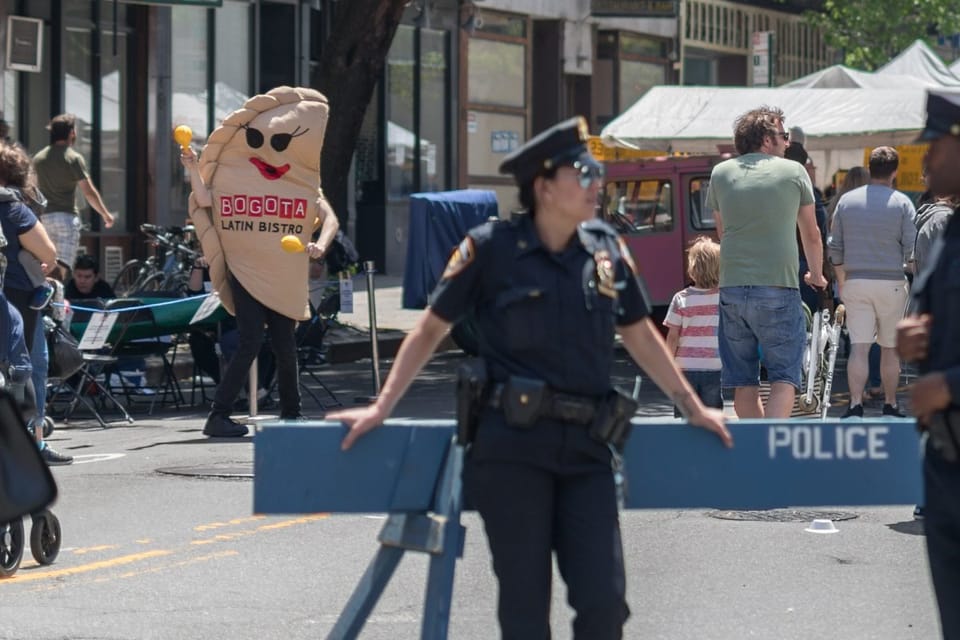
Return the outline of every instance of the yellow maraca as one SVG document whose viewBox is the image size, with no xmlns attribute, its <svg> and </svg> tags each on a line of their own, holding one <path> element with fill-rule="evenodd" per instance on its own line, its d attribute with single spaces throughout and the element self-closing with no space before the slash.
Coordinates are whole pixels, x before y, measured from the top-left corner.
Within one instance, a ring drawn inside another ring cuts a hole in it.
<svg viewBox="0 0 960 640">
<path fill-rule="evenodd" d="M 282 237 L 280 243 L 283 250 L 288 253 L 297 253 L 305 251 L 305 247 L 299 237 L 292 235 L 287 235 Z"/>
<path fill-rule="evenodd" d="M 178 125 L 173 132 L 173 138 L 181 147 L 185 151 L 189 150 L 189 146 L 192 139 L 192 131 L 190 127 L 186 125 Z"/>
</svg>

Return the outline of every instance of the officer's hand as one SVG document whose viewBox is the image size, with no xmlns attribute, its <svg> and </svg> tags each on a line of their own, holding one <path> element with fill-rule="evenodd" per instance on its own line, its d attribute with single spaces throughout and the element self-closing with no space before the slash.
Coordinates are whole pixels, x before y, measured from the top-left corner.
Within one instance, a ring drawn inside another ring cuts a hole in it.
<svg viewBox="0 0 960 640">
<path fill-rule="evenodd" d="M 821 272 L 814 274 L 809 271 L 804 276 L 804 281 L 808 286 L 819 289 L 825 289 L 828 285 L 828 281 Z"/>
<path fill-rule="evenodd" d="M 703 407 L 698 414 L 691 416 L 689 420 L 690 424 L 706 429 L 718 435 L 726 447 L 732 448 L 733 444 L 732 436 L 726 427 L 724 415 L 721 410 Z"/>
<path fill-rule="evenodd" d="M 941 371 L 922 376 L 911 385 L 910 392 L 912 410 L 917 417 L 918 422 L 921 426 L 928 424 L 934 413 L 947 408 L 951 401 L 950 391 L 945 376 Z"/>
<path fill-rule="evenodd" d="M 929 341 L 929 332 L 932 318 L 928 313 L 918 316 L 910 316 L 901 320 L 897 325 L 897 353 L 904 362 L 912 362 L 926 358 Z"/>
<path fill-rule="evenodd" d="M 341 444 L 341 449 L 345 451 L 352 447 L 356 440 L 366 433 L 381 425 L 386 417 L 382 414 L 377 405 L 373 404 L 369 406 L 345 410 L 329 413 L 325 416 L 325 420 L 343 422 L 349 431 Z"/>
</svg>

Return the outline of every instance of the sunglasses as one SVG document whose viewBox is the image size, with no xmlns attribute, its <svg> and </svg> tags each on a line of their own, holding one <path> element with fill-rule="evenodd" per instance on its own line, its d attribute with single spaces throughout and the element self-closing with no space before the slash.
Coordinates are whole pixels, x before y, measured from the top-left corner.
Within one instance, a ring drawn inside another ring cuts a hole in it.
<svg viewBox="0 0 960 640">
<path fill-rule="evenodd" d="M 578 173 L 577 179 L 582 189 L 588 189 L 595 180 L 599 181 L 603 179 L 605 172 L 603 165 L 594 161 L 583 161 L 577 160 L 569 166 L 575 169 Z"/>
<path fill-rule="evenodd" d="M 787 131 L 778 131 L 777 134 L 781 137 L 782 137 L 785 142 L 789 142 L 789 132 Z"/>
</svg>

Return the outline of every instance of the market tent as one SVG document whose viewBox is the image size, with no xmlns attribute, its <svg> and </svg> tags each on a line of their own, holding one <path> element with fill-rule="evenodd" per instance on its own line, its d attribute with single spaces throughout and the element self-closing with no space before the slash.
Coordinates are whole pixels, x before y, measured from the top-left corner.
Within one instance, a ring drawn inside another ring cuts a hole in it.
<svg viewBox="0 0 960 640">
<path fill-rule="evenodd" d="M 838 64 L 826 68 L 787 83 L 781 86 L 788 88 L 814 88 L 821 89 L 844 88 L 859 88 L 888 89 L 896 87 L 902 87 L 921 88 L 940 85 L 926 78 L 889 73 L 881 74 L 859 70 Z"/>
<path fill-rule="evenodd" d="M 601 138 L 605 144 L 639 149 L 697 153 L 716 153 L 719 146 L 731 146 L 733 139 L 733 122 L 738 115 L 762 105 L 778 106 L 784 110 L 787 126 L 801 125 L 806 133 L 806 149 L 811 150 L 851 149 L 911 143 L 923 127 L 926 91 L 922 89 L 820 89 L 798 88 L 743 88 L 655 86 L 632 106 L 602 129 Z"/>
<path fill-rule="evenodd" d="M 960 87 L 960 78 L 956 75 L 943 63 L 938 54 L 934 51 L 922 40 L 917 40 L 888 63 L 878 69 L 875 75 L 909 76 L 926 81 L 931 84 L 943 87 Z"/>
<path fill-rule="evenodd" d="M 960 77 L 960 59 L 955 60 L 949 67 L 950 71 L 956 76 Z"/>
</svg>

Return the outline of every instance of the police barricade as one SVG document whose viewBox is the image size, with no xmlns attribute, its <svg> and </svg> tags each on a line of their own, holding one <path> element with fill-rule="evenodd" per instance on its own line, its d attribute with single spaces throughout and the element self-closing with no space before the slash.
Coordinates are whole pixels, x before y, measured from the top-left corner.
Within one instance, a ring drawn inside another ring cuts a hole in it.
<svg viewBox="0 0 960 640">
<path fill-rule="evenodd" d="M 347 453 L 339 450 L 345 427 L 331 422 L 267 423 L 258 424 L 255 443 L 254 510 L 258 514 L 337 513 L 390 513 L 379 537 L 380 547 L 328 638 L 355 638 L 406 550 L 430 553 L 421 638 L 446 638 L 456 558 L 462 556 L 465 528 L 460 524 L 463 448 L 454 443 L 455 424 L 448 420 L 388 420 L 384 426 L 363 437 Z M 736 445 L 726 451 L 714 434 L 670 420 L 636 419 L 623 457 L 628 481 L 625 508 L 698 508 L 745 510 L 791 507 L 917 504 L 922 502 L 921 451 L 913 419 L 739 421 L 728 424 Z"/>
</svg>

